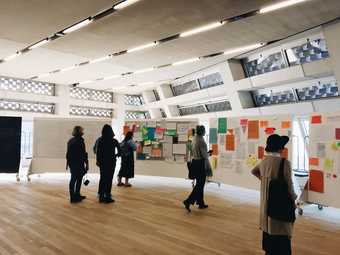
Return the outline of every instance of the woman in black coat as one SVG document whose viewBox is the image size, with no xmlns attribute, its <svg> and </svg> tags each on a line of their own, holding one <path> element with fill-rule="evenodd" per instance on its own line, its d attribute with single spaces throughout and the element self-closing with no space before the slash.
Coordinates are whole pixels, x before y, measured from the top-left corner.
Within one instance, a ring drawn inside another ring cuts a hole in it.
<svg viewBox="0 0 340 255">
<path fill-rule="evenodd" d="M 131 187 L 131 184 L 129 183 L 129 179 L 134 177 L 134 151 L 136 150 L 136 146 L 134 142 L 133 141 L 133 134 L 130 130 L 126 135 L 122 143 L 120 144 L 121 148 L 121 167 L 118 176 L 118 182 L 117 186 L 120 186 Z M 125 178 L 125 182 L 123 185 L 122 180 L 123 176 Z"/>
<path fill-rule="evenodd" d="M 116 165 L 116 157 L 120 156 L 121 152 L 120 147 L 118 141 L 114 137 L 114 133 L 110 125 L 104 125 L 101 138 L 98 142 L 97 151 L 96 158 L 97 156 L 97 164 L 100 169 L 99 194 L 99 202 L 110 203 L 115 202 L 112 198 L 111 192 L 112 186 L 112 181 Z"/>
<path fill-rule="evenodd" d="M 84 133 L 83 128 L 79 126 L 75 126 L 72 133 L 72 138 L 68 141 L 67 146 L 67 152 L 66 154 L 67 164 L 66 168 L 70 167 L 71 177 L 69 185 L 70 201 L 72 203 L 76 203 L 81 201 L 87 197 L 81 195 L 80 192 L 81 187 L 82 179 L 84 175 L 88 170 L 88 155 L 86 151 L 84 140 L 82 137 Z"/>
</svg>

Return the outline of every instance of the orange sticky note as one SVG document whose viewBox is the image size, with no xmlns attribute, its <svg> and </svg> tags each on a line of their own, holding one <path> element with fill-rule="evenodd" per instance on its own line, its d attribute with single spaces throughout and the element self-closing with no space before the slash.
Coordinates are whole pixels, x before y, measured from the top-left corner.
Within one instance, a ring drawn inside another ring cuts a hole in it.
<svg viewBox="0 0 340 255">
<path fill-rule="evenodd" d="M 227 151 L 235 151 L 235 136 L 233 135 L 226 135 L 226 142 L 225 147 Z"/>
<path fill-rule="evenodd" d="M 324 193 L 324 174 L 322 171 L 316 170 L 310 170 L 309 177 L 309 190 L 312 191 L 320 193 Z"/>
<path fill-rule="evenodd" d="M 218 154 L 218 145 L 216 144 L 212 144 L 212 155 L 213 155 L 217 156 Z"/>
<path fill-rule="evenodd" d="M 234 131 L 233 129 L 228 129 L 227 132 L 228 130 L 228 134 L 233 135 Z"/>
<path fill-rule="evenodd" d="M 267 128 L 269 125 L 269 121 L 262 121 L 264 120 L 260 121 L 260 128 Z"/>
<path fill-rule="evenodd" d="M 288 159 L 288 150 L 289 149 L 285 148 L 284 149 L 281 153 L 281 157 L 286 158 L 284 159 Z"/>
<path fill-rule="evenodd" d="M 263 159 L 264 158 L 264 154 L 265 150 L 264 147 L 260 146 L 258 148 L 258 159 Z"/>
<path fill-rule="evenodd" d="M 257 120 L 253 121 L 248 121 L 248 139 L 259 139 L 259 121 Z"/>
<path fill-rule="evenodd" d="M 281 128 L 284 129 L 290 129 L 291 127 L 291 121 L 282 121 L 281 124 Z"/>
<path fill-rule="evenodd" d="M 319 166 L 319 158 L 311 158 L 310 157 L 309 162 L 310 165 Z"/>
<path fill-rule="evenodd" d="M 320 115 L 315 115 L 311 117 L 311 123 L 314 124 L 321 124 L 322 122 L 322 116 Z"/>
</svg>

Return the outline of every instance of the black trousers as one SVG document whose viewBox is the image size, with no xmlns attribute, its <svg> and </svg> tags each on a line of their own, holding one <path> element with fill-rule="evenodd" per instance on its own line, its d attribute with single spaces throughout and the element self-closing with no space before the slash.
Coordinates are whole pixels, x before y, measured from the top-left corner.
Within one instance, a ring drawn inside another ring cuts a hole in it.
<svg viewBox="0 0 340 255">
<path fill-rule="evenodd" d="M 72 199 L 80 196 L 80 193 L 82 181 L 83 175 L 83 171 L 76 170 L 72 170 L 71 168 L 71 178 L 69 184 L 69 188 L 70 198 Z"/>
<path fill-rule="evenodd" d="M 191 193 L 187 199 L 187 200 L 190 204 L 194 204 L 196 203 L 199 205 L 204 205 L 204 188 L 206 180 L 206 175 L 196 178 L 196 183 Z"/>
<path fill-rule="evenodd" d="M 262 247 L 265 252 L 266 255 L 290 255 L 292 254 L 291 247 L 291 240 L 288 236 L 278 235 L 269 235 L 268 233 L 264 232 L 263 231 Z"/>
<path fill-rule="evenodd" d="M 112 183 L 115 169 L 115 164 L 112 166 L 100 168 L 100 176 L 98 193 L 101 199 L 107 198 L 111 198 Z"/>
</svg>

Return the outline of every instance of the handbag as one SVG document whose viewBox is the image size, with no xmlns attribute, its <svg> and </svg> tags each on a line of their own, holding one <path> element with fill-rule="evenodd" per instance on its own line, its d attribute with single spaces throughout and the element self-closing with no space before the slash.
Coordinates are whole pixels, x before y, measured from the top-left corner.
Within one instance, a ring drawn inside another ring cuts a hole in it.
<svg viewBox="0 0 340 255">
<path fill-rule="evenodd" d="M 281 159 L 279 171 L 277 179 L 272 179 L 269 184 L 268 196 L 267 207 L 267 215 L 272 218 L 278 220 L 286 222 L 294 223 L 296 219 L 295 210 L 296 209 L 294 200 L 291 197 L 288 191 L 288 185 L 284 178 L 284 166 L 285 158 Z"/>
</svg>

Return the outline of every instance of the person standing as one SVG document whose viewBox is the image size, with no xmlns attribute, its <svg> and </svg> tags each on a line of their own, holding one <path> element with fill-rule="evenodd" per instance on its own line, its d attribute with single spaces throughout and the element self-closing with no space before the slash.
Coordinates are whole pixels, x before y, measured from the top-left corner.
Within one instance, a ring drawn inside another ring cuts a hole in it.
<svg viewBox="0 0 340 255">
<path fill-rule="evenodd" d="M 294 223 L 286 221 L 275 219 L 272 217 L 268 216 L 268 198 L 273 196 L 273 191 L 270 187 L 271 180 L 278 180 L 279 178 L 283 178 L 288 188 L 288 195 L 295 209 L 294 201 L 296 200 L 297 196 L 294 191 L 291 166 L 289 161 L 281 158 L 281 153 L 285 146 L 289 142 L 289 137 L 285 136 L 280 136 L 276 134 L 267 137 L 267 144 L 265 149 L 266 154 L 265 158 L 250 172 L 261 181 L 261 188 L 260 192 L 261 196 L 260 205 L 260 228 L 263 232 L 262 248 L 265 252 L 266 255 L 292 255 L 291 246 L 291 241 Z M 280 203 L 280 201 L 276 201 L 276 203 Z"/>
<path fill-rule="evenodd" d="M 121 148 L 121 167 L 118 176 L 118 182 L 117 186 L 120 186 L 131 187 L 131 184 L 129 183 L 129 179 L 134 178 L 134 151 L 136 150 L 136 146 L 134 142 L 133 141 L 133 134 L 130 130 L 125 136 L 125 137 L 122 143 L 120 144 Z M 122 178 L 125 178 L 125 183 L 122 183 Z"/>
<path fill-rule="evenodd" d="M 86 198 L 80 194 L 82 179 L 84 175 L 89 169 L 88 160 L 88 154 L 87 154 L 83 137 L 84 131 L 81 126 L 75 126 L 72 133 L 72 138 L 68 141 L 67 145 L 67 149 L 66 158 L 67 162 L 66 169 L 69 168 L 71 173 L 71 178 L 69 184 L 70 202 L 75 203 L 79 202 Z"/>
<path fill-rule="evenodd" d="M 111 192 L 112 186 L 112 181 L 116 165 L 116 158 L 120 156 L 121 152 L 120 147 L 118 141 L 114 137 L 115 135 L 113 131 L 111 126 L 106 124 L 102 130 L 102 134 L 101 138 L 98 142 L 97 151 L 96 155 L 97 163 L 100 169 L 99 194 L 99 202 L 106 203 L 111 203 L 115 201 L 112 198 Z"/>
<path fill-rule="evenodd" d="M 191 193 L 187 199 L 183 201 L 183 203 L 188 212 L 191 212 L 190 205 L 194 205 L 195 203 L 199 205 L 199 209 L 203 209 L 208 208 L 204 201 L 204 188 L 206 180 L 207 175 L 209 175 L 211 170 L 209 160 L 209 154 L 206 143 L 204 139 L 205 131 L 205 126 L 196 126 L 196 134 L 193 139 L 192 144 L 192 162 L 191 166 L 194 170 L 196 183 Z"/>
</svg>

